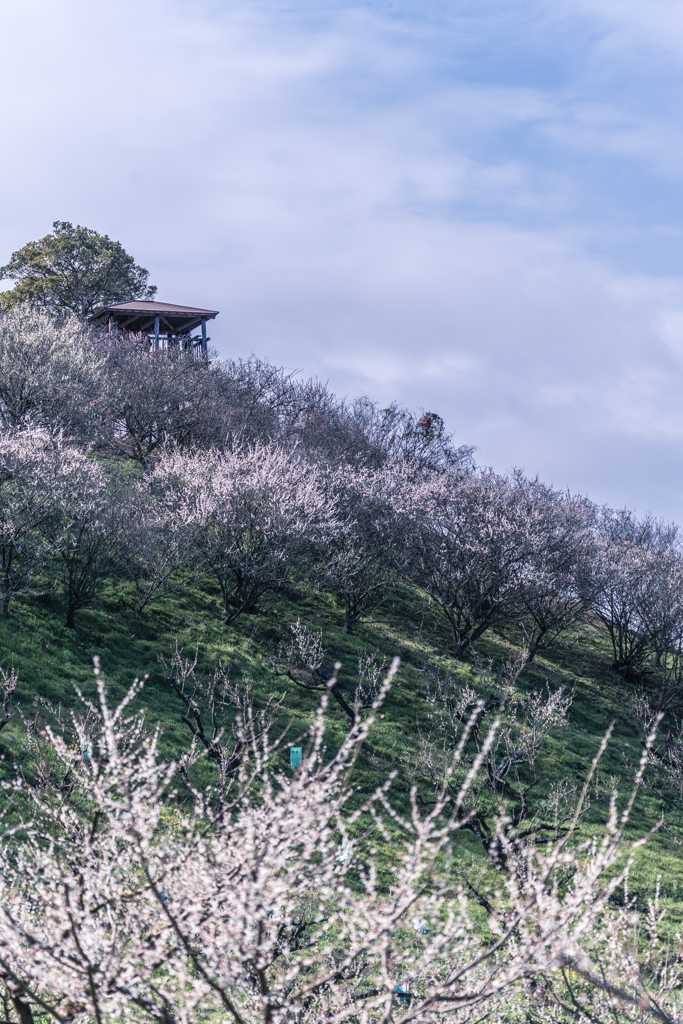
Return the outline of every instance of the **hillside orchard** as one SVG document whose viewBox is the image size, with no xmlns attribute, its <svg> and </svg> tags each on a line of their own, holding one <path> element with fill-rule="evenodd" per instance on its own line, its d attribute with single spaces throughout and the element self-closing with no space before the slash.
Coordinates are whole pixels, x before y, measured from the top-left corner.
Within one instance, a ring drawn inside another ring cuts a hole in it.
<svg viewBox="0 0 683 1024">
<path fill-rule="evenodd" d="M 657 893 L 644 911 L 627 898 L 631 858 L 646 836 L 632 825 L 634 800 L 650 780 L 683 800 L 683 552 L 677 527 L 554 489 L 517 471 L 505 476 L 475 465 L 473 448 L 455 445 L 437 414 L 339 400 L 324 387 L 258 361 L 190 360 L 183 352 L 151 352 L 143 339 L 93 332 L 76 319 L 23 305 L 0 317 L 0 588 L 3 618 L 18 617 L 45 593 L 58 593 L 65 627 L 74 630 L 105 584 L 122 581 L 135 616 L 152 618 L 165 599 L 193 588 L 220 595 L 205 606 L 228 636 L 268 598 L 304 593 L 337 603 L 350 636 L 402 594 L 416 595 L 447 631 L 453 673 L 425 670 L 430 729 L 420 735 L 416 751 L 368 791 L 358 767 L 400 668 L 367 654 L 352 686 L 326 658 L 319 635 L 298 620 L 288 641 L 270 652 L 274 679 L 286 679 L 311 698 L 311 727 L 301 739 L 302 765 L 286 774 L 278 758 L 284 742 L 278 699 L 256 707 L 248 687 L 234 686 L 222 665 L 208 680 L 178 651 L 167 669 L 191 739 L 181 757 L 167 759 L 159 736 L 131 706 L 143 683 L 113 709 L 97 664 L 98 701 L 78 700 L 72 713 L 42 696 L 22 719 L 24 759 L 5 773 L 0 859 L 0 972 L 5 1020 L 97 1020 L 322 1022 L 678 1020 L 680 1016 L 683 944 L 678 936 L 663 938 Z M 586 764 L 584 790 L 562 787 L 533 802 L 541 777 L 541 753 L 566 723 L 573 692 L 548 686 L 521 695 L 519 673 L 586 621 L 602 631 L 644 742 L 625 797 L 609 799 L 601 831 L 584 829 L 605 743 Z M 516 640 L 507 663 L 485 665 L 477 651 L 493 630 Z M 477 844 L 487 881 L 459 865 L 456 838 L 465 833 Z M 10 720 L 18 676 L 5 664 L 2 730 Z M 327 732 L 331 709 L 343 714 L 343 736 L 332 743 Z M 478 676 L 477 689 L 459 682 L 457 668 L 466 662 Z"/>
</svg>

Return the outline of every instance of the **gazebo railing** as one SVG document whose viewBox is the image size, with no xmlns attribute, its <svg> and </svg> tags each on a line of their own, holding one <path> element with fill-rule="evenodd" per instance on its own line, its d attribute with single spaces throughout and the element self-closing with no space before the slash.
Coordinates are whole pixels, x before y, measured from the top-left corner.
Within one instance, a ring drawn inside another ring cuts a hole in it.
<svg viewBox="0 0 683 1024">
<path fill-rule="evenodd" d="M 146 335 L 151 351 L 161 351 L 178 350 L 185 351 L 192 356 L 192 361 L 198 361 L 207 356 L 207 344 L 210 338 L 180 336 L 180 337 L 161 335 L 148 334 Z"/>
</svg>

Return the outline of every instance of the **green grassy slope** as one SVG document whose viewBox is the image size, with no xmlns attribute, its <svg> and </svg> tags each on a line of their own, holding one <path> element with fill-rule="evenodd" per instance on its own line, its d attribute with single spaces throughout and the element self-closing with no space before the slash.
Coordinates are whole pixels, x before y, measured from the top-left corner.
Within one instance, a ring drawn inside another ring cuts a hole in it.
<svg viewBox="0 0 683 1024">
<path fill-rule="evenodd" d="M 166 598 L 137 618 L 132 611 L 132 592 L 126 583 L 104 585 L 95 606 L 78 613 L 76 630 L 64 628 L 62 604 L 54 594 L 15 603 L 8 620 L 0 620 L 0 662 L 6 669 L 13 662 L 20 676 L 17 701 L 28 712 L 37 693 L 69 707 L 77 704 L 74 683 L 89 697 L 95 694 L 91 657 L 100 655 L 112 702 L 118 701 L 136 676 L 149 675 L 140 700 L 150 725 L 162 724 L 164 753 L 174 757 L 188 747 L 189 731 L 181 721 L 182 705 L 167 681 L 159 654 L 169 660 L 177 642 L 188 654 L 199 644 L 199 668 L 209 673 L 220 659 L 235 681 L 250 680 L 258 707 L 272 694 L 284 697 L 278 721 L 290 724 L 292 739 L 310 723 L 319 697 L 274 674 L 268 656 L 298 617 L 313 629 L 322 629 L 329 662 L 339 659 L 350 678 L 355 679 L 359 656 L 375 652 L 386 661 L 399 654 L 403 665 L 359 767 L 360 785 L 367 790 L 383 780 L 390 769 L 399 768 L 394 799 L 405 802 L 409 785 L 401 764 L 410 764 L 422 731 L 429 729 L 429 706 L 425 699 L 425 663 L 442 673 L 459 673 L 464 681 L 476 678 L 469 665 L 455 664 L 449 654 L 449 638 L 436 612 L 409 591 L 386 605 L 351 636 L 343 634 L 343 613 L 332 598 L 319 592 L 287 598 L 267 595 L 258 614 L 243 617 L 230 629 L 222 624 L 217 596 L 209 590 L 189 589 L 184 595 Z M 526 668 L 519 681 L 522 689 L 565 686 L 575 692 L 567 728 L 549 738 L 541 761 L 542 791 L 558 780 L 581 783 L 611 718 L 616 721 L 613 739 L 601 765 L 602 795 L 595 799 L 582 830 L 586 836 L 596 831 L 605 816 L 611 780 L 620 781 L 623 794 L 628 790 L 641 752 L 640 737 L 630 706 L 632 691 L 612 670 L 604 634 L 588 622 Z M 683 836 L 683 808 L 670 793 L 642 792 L 629 828 L 634 837 L 645 832 L 664 814 L 670 830 L 655 835 L 637 858 L 630 886 L 644 905 L 661 876 L 662 903 L 670 909 L 671 924 L 683 918 L 683 849 L 674 839 Z M 22 761 L 24 747 L 21 720 L 17 714 L 0 735 L 0 748 L 6 771 L 14 760 Z M 483 660 L 501 661 L 515 652 L 516 637 L 491 634 L 477 648 Z M 485 857 L 473 836 L 464 833 L 457 852 L 465 869 L 488 870 Z M 340 708 L 332 701 L 328 739 L 332 746 L 343 737 L 346 722 Z"/>
</svg>

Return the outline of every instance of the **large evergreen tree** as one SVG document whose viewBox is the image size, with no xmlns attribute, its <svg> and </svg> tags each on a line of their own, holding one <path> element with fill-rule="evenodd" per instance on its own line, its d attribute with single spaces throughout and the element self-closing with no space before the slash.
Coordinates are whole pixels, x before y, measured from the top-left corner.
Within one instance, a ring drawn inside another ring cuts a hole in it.
<svg viewBox="0 0 683 1024">
<path fill-rule="evenodd" d="M 52 233 L 37 241 L 28 243 L 13 253 L 7 265 L 0 268 L 0 278 L 10 278 L 17 282 L 13 288 L 0 294 L 0 308 L 6 310 L 26 301 L 45 308 L 68 311 L 81 318 L 86 317 L 102 306 L 131 299 L 152 299 L 157 287 L 147 285 L 149 272 L 137 264 L 118 242 L 87 228 L 55 220 Z"/>
</svg>

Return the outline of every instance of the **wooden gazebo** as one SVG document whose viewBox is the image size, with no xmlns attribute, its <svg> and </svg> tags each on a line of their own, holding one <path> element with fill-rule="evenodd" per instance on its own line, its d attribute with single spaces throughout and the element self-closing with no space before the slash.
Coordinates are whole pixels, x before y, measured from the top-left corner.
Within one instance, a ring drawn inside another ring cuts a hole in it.
<svg viewBox="0 0 683 1024">
<path fill-rule="evenodd" d="M 116 326 L 121 331 L 147 335 L 154 349 L 175 347 L 191 349 L 197 355 L 199 350 L 206 355 L 208 341 L 206 323 L 218 315 L 218 311 L 155 301 L 132 300 L 103 307 L 90 317 L 91 323 L 108 325 L 110 333 Z M 201 336 L 191 337 L 191 332 L 201 326 Z"/>
</svg>

